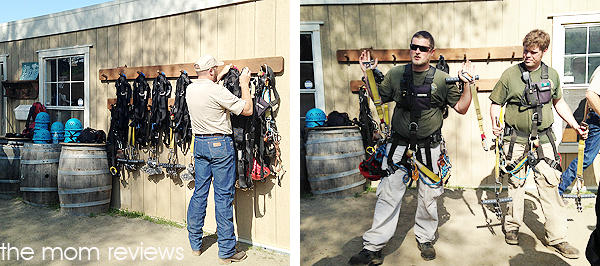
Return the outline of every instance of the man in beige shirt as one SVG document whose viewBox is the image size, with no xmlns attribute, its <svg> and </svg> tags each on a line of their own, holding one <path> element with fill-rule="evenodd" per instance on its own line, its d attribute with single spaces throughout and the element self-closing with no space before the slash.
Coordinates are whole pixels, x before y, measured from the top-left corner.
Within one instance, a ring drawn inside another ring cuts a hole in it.
<svg viewBox="0 0 600 266">
<path fill-rule="evenodd" d="M 194 141 L 195 175 L 195 189 L 190 201 L 187 215 L 189 238 L 194 255 L 200 256 L 201 252 L 204 220 L 206 213 L 207 199 L 211 182 L 213 182 L 219 252 L 218 253 L 222 265 L 246 259 L 245 251 L 236 251 L 236 241 L 233 219 L 233 203 L 235 192 L 235 185 L 236 161 L 232 137 L 230 114 L 249 116 L 253 114 L 253 104 L 249 89 L 250 73 L 248 68 L 244 68 L 239 79 L 242 92 L 242 98 L 235 97 L 228 89 L 215 83 L 230 69 L 231 65 L 226 66 L 217 76 L 217 67 L 224 64 L 210 55 L 204 55 L 198 59 L 194 66 L 199 78 L 187 87 L 186 96 L 192 127 L 192 131 L 195 136 Z"/>
</svg>

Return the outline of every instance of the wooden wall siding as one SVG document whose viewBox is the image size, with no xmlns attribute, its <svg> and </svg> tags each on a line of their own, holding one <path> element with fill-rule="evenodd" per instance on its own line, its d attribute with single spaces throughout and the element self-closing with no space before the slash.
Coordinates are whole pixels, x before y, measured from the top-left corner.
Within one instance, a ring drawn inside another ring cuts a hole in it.
<svg viewBox="0 0 600 266">
<path fill-rule="evenodd" d="M 323 21 L 321 28 L 321 45 L 325 94 L 325 112 L 337 111 L 348 112 L 351 118 L 358 117 L 359 111 L 358 95 L 350 93 L 350 81 L 360 79 L 361 72 L 357 64 L 348 65 L 337 61 L 336 50 L 370 47 L 374 49 L 406 49 L 413 34 L 420 30 L 427 30 L 434 36 L 436 48 L 464 48 L 520 46 L 526 33 L 535 28 L 541 28 L 552 35 L 552 20 L 547 17 L 551 14 L 600 10 L 600 2 L 591 0 L 506 0 L 504 1 L 489 1 L 392 4 L 334 5 L 302 5 L 300 11 L 300 21 Z M 493 169 L 495 157 L 493 151 L 486 152 L 481 148 L 478 126 L 474 108 L 472 105 L 466 115 L 462 116 L 453 111 L 444 122 L 443 132 L 453 165 L 449 186 L 486 186 L 493 185 Z M 476 70 L 481 79 L 498 79 L 505 69 L 519 62 L 474 62 Z M 479 93 L 479 100 L 482 109 L 488 145 L 493 144 L 489 114 L 489 93 Z M 461 66 L 460 63 L 450 63 L 450 74 L 455 76 Z M 378 68 L 385 73 L 393 67 L 393 63 L 383 63 Z M 552 65 L 550 50 L 543 59 L 547 64 Z M 529 178 L 528 185 L 533 186 L 533 182 Z M 593 185 L 593 181 L 587 184 Z"/>
<path fill-rule="evenodd" d="M 0 54 L 8 54 L 8 79 L 18 79 L 21 73 L 21 63 L 38 61 L 36 50 L 87 44 L 93 44 L 90 50 L 90 127 L 108 132 L 110 115 L 106 105 L 107 99 L 116 97 L 114 81 L 103 81 L 98 78 L 99 69 L 114 68 L 120 66 L 146 66 L 167 64 L 194 63 L 201 54 L 212 54 L 218 59 L 239 59 L 280 56 L 284 58 L 284 70 L 276 77 L 276 84 L 282 101 L 277 123 L 282 139 L 281 147 L 283 164 L 288 172 L 283 178 L 281 187 L 276 184 L 276 180 L 268 180 L 263 183 L 257 183 L 255 189 L 250 191 L 238 190 L 234 203 L 236 230 L 240 238 L 283 250 L 290 250 L 290 155 L 289 108 L 290 96 L 289 83 L 290 56 L 289 17 L 290 3 L 286 0 L 265 0 L 234 5 L 131 23 L 77 32 L 17 41 L 0 43 Z M 179 222 L 186 222 L 187 206 L 192 195 L 193 184 L 169 178 L 164 175 L 149 176 L 140 171 L 130 172 L 125 171 L 122 177 L 113 179 L 113 204 L 118 208 L 141 212 Z M 208 204 L 205 230 L 216 232 L 216 223 L 214 217 L 214 196 L 211 188 Z M 16 123 L 13 112 L 9 112 L 8 131 L 15 132 L 23 130 L 24 122 Z M 21 104 L 32 104 L 34 100 L 9 100 L 9 111 Z M 179 150 L 178 155 L 179 163 L 189 165 L 192 154 L 183 155 Z M 160 162 L 167 162 L 168 149 L 160 149 Z M 141 151 L 142 158 L 147 160 L 147 154 Z M 175 90 L 175 78 L 172 83 Z M 148 80 L 151 87 L 153 80 Z"/>
</svg>

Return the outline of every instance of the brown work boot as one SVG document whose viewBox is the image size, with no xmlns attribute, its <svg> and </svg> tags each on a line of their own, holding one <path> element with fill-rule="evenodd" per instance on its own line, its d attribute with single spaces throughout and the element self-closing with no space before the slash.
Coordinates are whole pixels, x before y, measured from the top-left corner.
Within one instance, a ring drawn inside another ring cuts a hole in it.
<svg viewBox="0 0 600 266">
<path fill-rule="evenodd" d="M 421 258 L 427 261 L 432 260 L 436 258 L 436 253 L 434 248 L 432 242 L 428 242 L 422 243 L 417 242 L 419 250 L 421 251 Z"/>
<path fill-rule="evenodd" d="M 507 244 L 513 245 L 517 245 L 519 244 L 518 239 L 518 230 L 510 230 L 512 231 L 507 231 L 505 234 L 505 240 Z"/>
<path fill-rule="evenodd" d="M 195 256 L 200 256 L 201 254 L 201 250 L 197 250 L 196 252 L 196 250 L 192 250 L 192 255 Z"/>
<path fill-rule="evenodd" d="M 570 259 L 575 259 L 579 258 L 579 250 L 572 246 L 567 242 L 561 242 L 561 243 L 554 245 L 549 245 L 548 248 L 557 252 L 563 256 Z"/>
<path fill-rule="evenodd" d="M 247 256 L 245 252 L 243 251 L 239 251 L 235 253 L 235 254 L 228 258 L 222 259 L 220 259 L 220 264 L 222 265 L 229 264 L 232 262 L 238 262 L 243 260 L 247 258 Z"/>
</svg>

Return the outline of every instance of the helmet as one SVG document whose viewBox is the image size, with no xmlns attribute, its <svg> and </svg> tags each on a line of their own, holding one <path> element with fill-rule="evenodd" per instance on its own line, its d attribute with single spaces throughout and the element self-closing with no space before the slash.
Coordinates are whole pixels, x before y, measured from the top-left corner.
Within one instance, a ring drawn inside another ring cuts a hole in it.
<svg viewBox="0 0 600 266">
<path fill-rule="evenodd" d="M 64 134 L 64 127 L 62 123 L 60 122 L 55 122 L 51 125 L 50 129 L 50 133 L 55 133 Z"/>
<path fill-rule="evenodd" d="M 50 117 L 48 113 L 44 112 L 41 112 L 37 114 L 35 120 L 35 130 L 40 129 L 48 129 L 48 126 L 50 122 Z"/>
<path fill-rule="evenodd" d="M 33 140 L 34 143 L 42 144 L 46 144 L 51 140 L 51 136 L 50 132 L 46 129 L 39 129 L 34 131 Z"/>
<path fill-rule="evenodd" d="M 41 113 L 38 113 L 35 119 L 36 124 L 37 123 L 41 123 L 48 124 L 50 123 L 50 117 L 48 113 L 44 112 L 39 112 Z"/>
<path fill-rule="evenodd" d="M 79 131 L 83 130 L 83 126 L 80 120 L 76 118 L 72 118 L 68 120 L 67 121 L 65 124 L 64 129 L 66 131 Z"/>
<path fill-rule="evenodd" d="M 304 120 L 308 123 L 306 123 L 306 127 L 324 126 L 323 125 L 327 118 L 325 113 L 321 109 L 315 108 L 311 108 L 306 114 L 306 119 Z"/>
</svg>

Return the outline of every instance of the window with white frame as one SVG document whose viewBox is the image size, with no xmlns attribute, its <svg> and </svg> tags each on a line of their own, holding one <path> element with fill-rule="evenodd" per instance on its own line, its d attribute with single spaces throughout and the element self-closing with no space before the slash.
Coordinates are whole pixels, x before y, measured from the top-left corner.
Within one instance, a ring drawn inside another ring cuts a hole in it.
<svg viewBox="0 0 600 266">
<path fill-rule="evenodd" d="M 589 85 L 590 78 L 593 72 L 600 64 L 600 12 L 587 12 L 585 13 L 572 13 L 551 15 L 553 26 L 551 38 L 552 52 L 552 66 L 559 73 L 563 87 L 563 98 L 567 103 L 573 112 L 574 116 L 577 121 L 581 121 L 584 119 L 585 103 L 585 92 Z M 558 140 L 562 139 L 562 134 L 566 124 L 555 111 L 553 129 Z"/>
<path fill-rule="evenodd" d="M 71 118 L 78 118 L 83 124 L 85 128 L 89 126 L 89 49 L 91 45 L 78 46 L 44 50 L 38 50 L 40 78 L 39 82 L 40 88 L 40 100 L 46 107 L 50 116 L 52 121 L 58 121 L 64 123 Z"/>
<path fill-rule="evenodd" d="M 564 46 L 564 84 L 589 84 L 589 80 L 593 72 L 600 64 L 600 23 L 584 24 L 565 25 L 564 30 L 565 35 Z"/>
<path fill-rule="evenodd" d="M 300 106 L 301 128 L 305 126 L 305 116 L 308 110 L 315 108 L 319 108 L 324 110 L 325 106 L 324 101 L 324 91 L 322 65 L 320 38 L 320 26 L 324 22 L 301 22 L 300 45 Z"/>
</svg>

